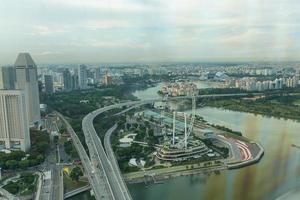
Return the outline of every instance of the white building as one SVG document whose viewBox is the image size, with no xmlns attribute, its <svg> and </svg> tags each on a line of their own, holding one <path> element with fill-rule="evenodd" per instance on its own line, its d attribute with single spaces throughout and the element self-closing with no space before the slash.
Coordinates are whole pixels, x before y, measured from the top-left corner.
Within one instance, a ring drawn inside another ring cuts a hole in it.
<svg viewBox="0 0 300 200">
<path fill-rule="evenodd" d="M 79 65 L 78 68 L 78 72 L 79 88 L 82 89 L 87 89 L 87 69 L 86 65 Z"/>
<path fill-rule="evenodd" d="M 40 121 L 40 106 L 38 85 L 37 72 L 37 67 L 30 55 L 29 53 L 20 53 L 17 58 L 15 63 L 16 73 L 16 89 L 24 90 L 25 91 L 27 106 L 29 124 L 32 126 L 36 123 Z"/>
<path fill-rule="evenodd" d="M 18 149 L 24 151 L 28 151 L 30 148 L 30 142 L 29 125 L 27 117 L 28 117 L 27 112 L 27 106 L 26 95 L 24 91 L 20 90 L 0 90 L 0 114 L 1 112 L 0 119 L 0 149 Z"/>
</svg>

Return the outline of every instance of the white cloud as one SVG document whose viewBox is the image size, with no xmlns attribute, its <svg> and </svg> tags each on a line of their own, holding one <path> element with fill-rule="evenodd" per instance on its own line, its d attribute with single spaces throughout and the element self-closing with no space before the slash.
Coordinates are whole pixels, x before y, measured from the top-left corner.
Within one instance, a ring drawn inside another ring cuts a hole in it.
<svg viewBox="0 0 300 200">
<path fill-rule="evenodd" d="M 154 7 L 148 4 L 146 7 L 146 5 L 142 5 L 135 2 L 132 2 L 124 0 L 73 0 L 51 0 L 51 3 L 64 6 L 77 7 L 87 9 L 97 9 L 100 11 L 110 11 L 114 12 L 118 11 L 123 12 L 137 12 L 146 11 L 150 9 L 154 9 Z"/>
<path fill-rule="evenodd" d="M 63 53 L 59 51 L 43 51 L 45 52 L 34 53 L 32 54 L 38 56 L 42 56 L 57 55 L 63 55 Z"/>
<path fill-rule="evenodd" d="M 195 58 L 200 54 L 210 58 L 226 57 L 233 58 L 237 56 L 250 54 L 256 56 L 253 52 L 259 52 L 270 57 L 278 57 L 275 51 L 283 51 L 287 57 L 295 56 L 295 52 L 300 51 L 299 41 L 300 35 L 300 7 L 299 0 L 174 0 L 49 0 L 29 0 L 22 2 L 11 0 L 0 3 L 0 24 L 1 30 L 5 30 L 0 33 L 0 44 L 11 53 L 17 49 L 32 49 L 44 57 L 58 52 L 52 51 L 57 49 L 61 54 L 62 58 L 69 49 L 75 52 L 92 51 L 96 54 L 101 50 L 109 49 L 112 57 L 120 58 L 111 52 L 124 50 L 123 58 L 141 51 L 146 51 L 148 56 L 152 58 L 167 57 L 176 59 L 180 54 L 180 58 Z M 171 55 L 164 55 L 160 52 L 169 52 Z M 5 58 L 0 56 L 0 60 Z"/>
<path fill-rule="evenodd" d="M 31 34 L 35 36 L 46 36 L 55 35 L 67 32 L 66 27 L 64 26 L 57 28 L 39 25 L 37 26 L 33 26 L 33 30 Z"/>
<path fill-rule="evenodd" d="M 127 20 L 118 19 L 120 20 L 107 19 L 109 20 L 90 20 L 85 23 L 85 25 L 82 25 L 86 28 L 90 30 L 106 29 L 119 28 L 129 28 L 134 26 L 134 25 L 131 21 Z"/>
</svg>

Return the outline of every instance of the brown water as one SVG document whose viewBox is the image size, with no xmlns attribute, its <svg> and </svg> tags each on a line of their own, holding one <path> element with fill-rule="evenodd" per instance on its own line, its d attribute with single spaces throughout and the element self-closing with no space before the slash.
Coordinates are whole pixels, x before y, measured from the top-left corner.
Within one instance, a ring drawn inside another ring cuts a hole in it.
<svg viewBox="0 0 300 200">
<path fill-rule="evenodd" d="M 235 130 L 242 131 L 243 135 L 253 140 L 261 143 L 265 149 L 265 154 L 261 161 L 254 165 L 240 169 L 223 171 L 220 175 L 200 176 L 193 176 L 181 177 L 169 180 L 163 184 L 146 187 L 142 184 L 128 185 L 134 200 L 217 200 L 265 200 L 274 199 L 292 190 L 300 187 L 300 149 L 291 146 L 291 144 L 296 144 L 300 145 L 300 123 L 294 121 L 264 117 L 263 116 L 239 112 L 228 111 L 212 108 L 197 109 L 197 113 L 204 117 L 207 121 L 226 126 Z"/>
</svg>

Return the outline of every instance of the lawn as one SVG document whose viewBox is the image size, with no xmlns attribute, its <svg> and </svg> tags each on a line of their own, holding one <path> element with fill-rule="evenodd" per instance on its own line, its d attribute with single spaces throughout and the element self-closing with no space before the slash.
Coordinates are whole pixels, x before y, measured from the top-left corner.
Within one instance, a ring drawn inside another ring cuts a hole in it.
<svg viewBox="0 0 300 200">
<path fill-rule="evenodd" d="M 72 180 L 68 175 L 64 174 L 63 178 L 64 186 L 64 191 L 67 192 L 71 191 L 76 189 L 87 185 L 88 183 L 89 182 L 79 181 L 77 182 Z"/>
</svg>

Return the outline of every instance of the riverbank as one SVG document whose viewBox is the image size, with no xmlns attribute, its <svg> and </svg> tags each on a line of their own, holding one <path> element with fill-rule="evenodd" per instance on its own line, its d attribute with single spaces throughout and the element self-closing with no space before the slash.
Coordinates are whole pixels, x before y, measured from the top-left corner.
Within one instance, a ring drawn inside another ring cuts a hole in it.
<svg viewBox="0 0 300 200">
<path fill-rule="evenodd" d="M 138 199 L 153 200 L 157 199 L 174 200 L 187 199 L 191 200 L 208 199 L 224 199 L 225 196 L 228 199 L 243 199 L 248 200 L 271 199 L 275 199 L 283 194 L 288 192 L 293 189 L 299 187 L 299 158 L 300 153 L 299 149 L 292 146 L 296 141 L 300 141 L 300 137 L 299 132 L 300 128 L 300 124 L 293 120 L 286 120 L 270 117 L 266 117 L 243 112 L 238 112 L 209 107 L 197 109 L 196 113 L 201 116 L 210 123 L 225 126 L 233 130 L 242 132 L 244 137 L 248 138 L 252 141 L 259 141 L 264 148 L 264 154 L 259 163 L 237 169 L 229 170 L 221 170 L 219 175 L 215 175 L 213 171 L 209 176 L 199 174 L 194 176 L 190 175 L 173 178 L 164 181 L 164 184 L 156 184 L 146 187 L 144 183 L 136 184 L 129 184 L 128 186 L 133 198 Z M 247 186 L 248 193 L 243 192 Z M 165 192 L 173 190 L 172 194 Z"/>
<path fill-rule="evenodd" d="M 205 103 L 207 106 L 229 110 L 249 113 L 258 114 L 269 117 L 274 117 L 280 119 L 280 118 L 300 121 L 300 105 L 296 102 L 300 101 L 300 96 L 296 95 L 291 96 L 270 96 L 257 99 L 220 99 L 205 101 Z"/>
<path fill-rule="evenodd" d="M 177 177 L 182 176 L 201 174 L 206 175 L 212 173 L 218 173 L 223 170 L 227 170 L 227 166 L 223 164 L 216 164 L 212 162 L 204 162 L 206 163 L 196 164 L 185 165 L 169 167 L 158 169 L 128 173 L 123 175 L 124 179 L 126 182 L 131 184 L 138 183 L 145 183 L 150 182 L 155 183 L 158 181 L 160 181 Z M 213 163 L 209 165 L 211 166 L 205 166 L 209 164 L 207 163 Z"/>
<path fill-rule="evenodd" d="M 166 167 L 157 169 L 149 170 L 143 170 L 141 171 L 128 173 L 123 175 L 126 182 L 131 184 L 136 183 L 145 183 L 149 182 L 155 183 L 158 181 L 169 179 L 181 176 L 193 175 L 198 174 L 202 174 L 206 175 L 212 173 L 218 174 L 220 171 L 228 169 L 235 169 L 249 166 L 256 163 L 260 161 L 264 154 L 264 150 L 262 146 L 258 143 L 251 141 L 247 138 L 241 136 L 237 136 L 230 133 L 222 135 L 216 135 L 215 139 L 224 144 L 230 149 L 230 152 L 228 158 L 211 161 L 202 162 L 190 164 L 175 166 Z"/>
</svg>

